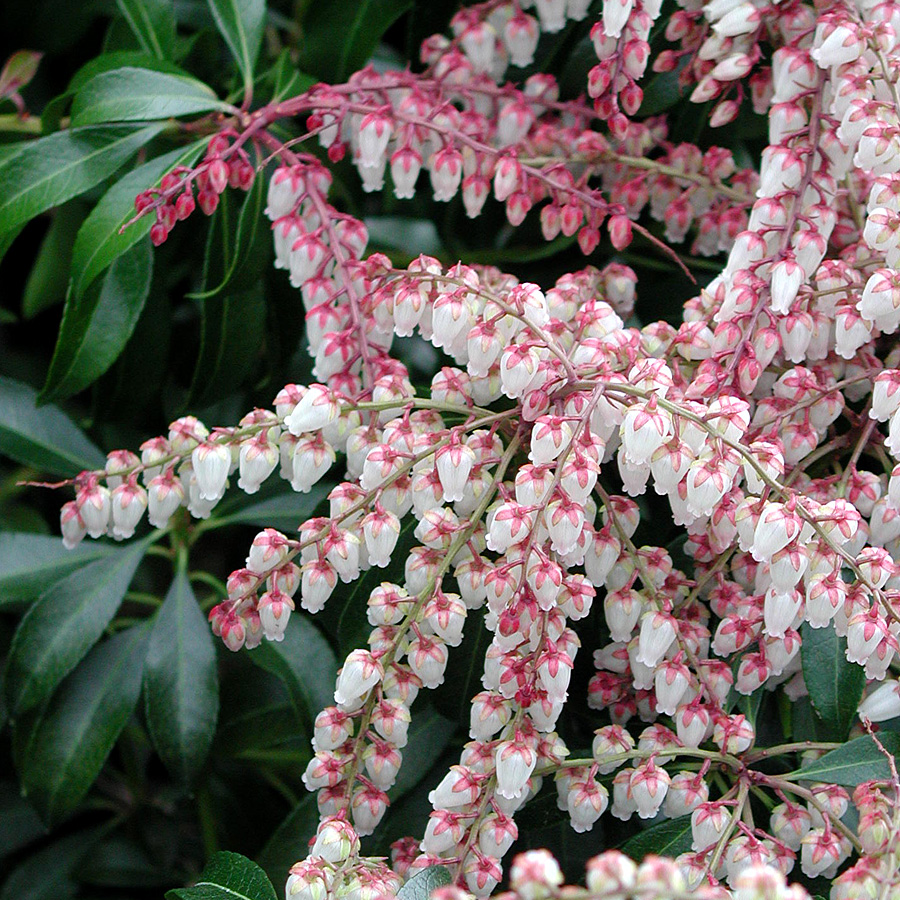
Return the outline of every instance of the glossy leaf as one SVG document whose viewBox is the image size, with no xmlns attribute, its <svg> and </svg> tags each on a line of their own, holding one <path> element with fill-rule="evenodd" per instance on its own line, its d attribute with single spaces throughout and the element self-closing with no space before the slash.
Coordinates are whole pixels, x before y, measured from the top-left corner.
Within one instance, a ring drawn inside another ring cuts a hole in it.
<svg viewBox="0 0 900 900">
<path fill-rule="evenodd" d="M 145 239 L 115 259 L 107 272 L 99 289 L 90 291 L 77 298 L 71 294 L 67 299 L 59 334 L 47 378 L 39 399 L 43 401 L 63 399 L 81 391 L 107 371 L 124 349 L 136 325 L 149 293 L 152 275 L 153 257 L 149 241 Z"/>
<path fill-rule="evenodd" d="M 691 822 L 690 814 L 672 819 L 668 819 L 647 828 L 624 843 L 621 847 L 622 851 L 636 861 L 641 861 L 649 854 L 674 857 L 690 850 L 692 841 Z"/>
<path fill-rule="evenodd" d="M 467 616 L 462 644 L 449 655 L 444 684 L 434 692 L 434 704 L 437 710 L 444 715 L 468 729 L 471 704 L 471 698 L 482 690 L 481 678 L 483 671 L 485 654 L 492 640 L 492 632 L 485 626 L 482 612 L 470 611 Z"/>
<path fill-rule="evenodd" d="M 134 201 L 137 194 L 145 189 L 158 185 L 163 175 L 178 165 L 191 165 L 199 156 L 208 142 L 203 139 L 183 148 L 178 148 L 139 166 L 120 179 L 105 193 L 79 230 L 72 255 L 71 291 L 73 296 L 80 297 L 97 276 L 109 266 L 111 262 L 147 235 L 154 221 L 153 216 L 145 216 L 120 233 L 120 229 L 135 215 Z"/>
<path fill-rule="evenodd" d="M 6 232 L 0 233 L 0 261 L 2 261 L 12 244 L 21 232 L 24 225 L 20 225 Z"/>
<path fill-rule="evenodd" d="M 248 503 L 246 496 L 240 496 L 241 505 L 236 509 L 222 505 L 223 516 L 215 518 L 217 526 L 240 524 L 256 525 L 260 527 L 273 527 L 282 531 L 295 531 L 302 522 L 314 515 L 317 506 L 327 495 L 330 488 L 320 483 L 313 486 L 308 493 L 296 493 L 286 485 L 284 490 L 274 496 Z M 279 479 L 278 473 L 272 473 L 271 480 Z"/>
<path fill-rule="evenodd" d="M 179 900 L 276 900 L 276 893 L 266 874 L 256 863 L 236 853 L 220 852 L 214 855 L 193 886 L 171 890 L 166 894 L 166 898 L 179 898 Z"/>
<path fill-rule="evenodd" d="M 351 73 L 363 67 L 370 57 L 387 29 L 402 15 L 413 6 L 412 0 L 343 0 L 339 3 L 312 3 L 303 22 L 304 38 L 301 48 L 301 67 L 325 80 L 336 83 L 345 81 Z M 335 35 L 340 35 L 340 41 L 335 41 Z"/>
<path fill-rule="evenodd" d="M 0 375 L 0 452 L 23 464 L 33 466 L 38 470 L 66 477 L 75 475 L 85 469 L 103 468 L 106 457 L 61 410 L 51 405 L 36 407 L 37 392 L 29 386 Z"/>
<path fill-rule="evenodd" d="M 92 785 L 123 728 L 131 717 L 139 698 L 147 638 L 146 627 L 134 627 L 97 646 L 53 696 L 36 730 L 21 771 L 22 784 L 30 800 L 48 825 L 54 825 L 74 811 Z"/>
<path fill-rule="evenodd" d="M 148 125 L 100 125 L 61 131 L 31 142 L 20 152 L 0 164 L 0 234 L 4 234 L 51 208 L 57 206 L 89 189 L 115 172 L 139 149 L 159 133 L 164 125 L 157 123 Z"/>
<path fill-rule="evenodd" d="M 213 402 L 238 388 L 250 375 L 256 363 L 263 338 L 266 309 L 262 282 L 245 291 L 202 300 L 201 341 L 191 391 L 191 403 L 197 405 Z"/>
<path fill-rule="evenodd" d="M 146 551 L 147 543 L 142 541 L 116 553 L 110 558 L 102 558 L 82 567 L 48 589 L 22 619 L 15 633 L 7 662 L 4 687 L 11 715 L 19 715 L 46 700 L 96 643 L 120 606 L 136 569 Z"/>
<path fill-rule="evenodd" d="M 404 757 L 415 764 L 402 766 L 390 791 L 390 796 L 392 803 L 413 789 L 439 758 L 458 729 L 456 723 L 444 717 L 432 707 L 419 705 L 412 712 L 412 719 L 408 731 L 408 742 L 403 751 Z"/>
<path fill-rule="evenodd" d="M 46 834 L 46 829 L 33 809 L 21 795 L 17 787 L 12 782 L 1 782 L 0 787 L 0 860 L 25 846 Z"/>
<path fill-rule="evenodd" d="M 122 888 L 129 890 L 154 887 L 156 897 L 160 888 L 164 889 L 181 880 L 179 872 L 160 864 L 159 859 L 153 859 L 137 839 L 131 839 L 120 833 L 115 833 L 97 846 L 77 865 L 75 875 L 80 883 L 103 888 Z"/>
<path fill-rule="evenodd" d="M 79 831 L 50 843 L 22 861 L 12 872 L 7 879 L 0 894 L 0 900 L 63 900 L 74 895 L 77 889 L 73 871 L 81 859 L 91 851 L 101 834 L 98 829 Z"/>
<path fill-rule="evenodd" d="M 318 712 L 324 707 L 333 703 L 334 687 L 338 664 L 335 654 L 322 633 L 301 613 L 292 616 L 282 642 L 264 641 L 251 655 L 251 660 L 283 681 L 299 714 L 311 725 Z"/>
<path fill-rule="evenodd" d="M 218 99 L 212 89 L 196 79 L 135 67 L 125 67 L 98 74 L 80 89 L 74 100 L 72 116 L 75 126 L 81 126 L 120 121 L 149 121 L 229 109 L 228 105 Z"/>
<path fill-rule="evenodd" d="M 847 660 L 845 654 L 847 640 L 838 637 L 834 629 L 829 627 L 814 630 L 805 622 L 801 628 L 801 654 L 803 674 L 813 708 L 825 727 L 823 735 L 826 739 L 841 740 L 846 738 L 856 714 L 866 683 L 865 670 L 860 666 Z"/>
<path fill-rule="evenodd" d="M 31 318 L 66 298 L 69 268 L 76 236 L 86 214 L 87 206 L 80 200 L 73 200 L 54 211 L 53 219 L 32 267 L 22 298 L 22 313 L 24 318 Z"/>
<path fill-rule="evenodd" d="M 178 574 L 175 579 L 155 619 L 149 642 L 145 671 L 145 703 L 147 724 L 156 749 L 169 771 L 184 783 L 190 783 L 204 764 L 215 732 L 219 705 L 219 688 L 215 649 L 209 625 L 184 574 Z"/>
<path fill-rule="evenodd" d="M 251 281 L 256 281 L 262 274 L 262 265 L 268 265 L 268 249 L 271 244 L 269 228 L 260 226 L 264 219 L 263 210 L 265 203 L 266 179 L 259 174 L 244 201 L 237 219 L 235 234 L 230 240 L 230 258 L 223 274 L 215 286 L 188 296 L 197 299 L 207 299 L 219 295 L 236 283 L 240 281 L 239 287 L 248 287 L 247 279 L 239 280 L 246 267 L 252 263 L 254 271 L 251 276 Z"/>
<path fill-rule="evenodd" d="M 292 97 L 312 87 L 316 80 L 307 74 L 298 71 L 291 58 L 291 52 L 286 47 L 279 56 L 272 70 L 274 84 L 272 101 L 277 101 Z"/>
<path fill-rule="evenodd" d="M 208 0 L 209 6 L 218 29 L 225 41 L 236 62 L 243 79 L 246 93 L 252 91 L 255 67 L 261 46 L 265 24 L 266 10 L 265 0 Z"/>
<path fill-rule="evenodd" d="M 72 550 L 66 550 L 59 537 L 20 532 L 0 532 L 0 608 L 33 601 L 67 575 L 93 561 L 107 557 L 116 551 L 111 545 L 92 541 L 84 541 Z"/>
<path fill-rule="evenodd" d="M 828 753 L 791 774 L 792 780 L 806 780 L 831 783 L 851 787 L 870 780 L 890 780 L 891 774 L 888 760 L 871 736 L 867 735 L 855 739 Z M 886 751 L 895 758 L 900 751 L 900 734 L 887 732 L 878 734 L 878 739 Z"/>
<path fill-rule="evenodd" d="M 297 860 L 297 847 L 307 847 L 310 840 L 315 834 L 319 821 L 319 814 L 315 794 L 306 794 L 275 830 L 257 857 L 257 861 L 273 880 L 283 879 L 285 871 Z"/>
<path fill-rule="evenodd" d="M 397 900 L 429 900 L 433 891 L 438 888 L 450 884 L 451 880 L 450 870 L 443 866 L 430 866 L 415 874 L 405 882 L 397 893 Z"/>
<path fill-rule="evenodd" d="M 148 53 L 159 59 L 170 58 L 174 49 L 176 32 L 173 0 L 116 0 L 119 9 L 143 49 Z"/>
</svg>

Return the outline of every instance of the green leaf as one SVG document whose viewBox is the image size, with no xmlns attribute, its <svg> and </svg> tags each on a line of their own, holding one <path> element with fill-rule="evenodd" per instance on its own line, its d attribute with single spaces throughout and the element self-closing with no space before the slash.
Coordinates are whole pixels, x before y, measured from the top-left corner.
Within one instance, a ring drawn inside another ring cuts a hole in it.
<svg viewBox="0 0 900 900">
<path fill-rule="evenodd" d="M 0 261 L 2 261 L 11 245 L 19 235 L 24 227 L 24 224 L 0 234 Z"/>
<path fill-rule="evenodd" d="M 825 727 L 824 738 L 840 741 L 846 738 L 856 714 L 866 682 L 865 669 L 845 659 L 846 639 L 838 637 L 833 628 L 813 629 L 805 622 L 801 628 L 801 654 L 803 675 L 813 708 Z"/>
<path fill-rule="evenodd" d="M 46 590 L 22 619 L 13 638 L 6 667 L 4 688 L 11 715 L 19 715 L 46 700 L 98 640 L 118 609 L 147 547 L 146 541 L 141 541 L 109 558 L 102 558 L 82 567 Z"/>
<path fill-rule="evenodd" d="M 394 785 L 389 792 L 392 803 L 414 788 L 437 761 L 458 729 L 456 723 L 451 721 L 429 706 L 422 707 L 416 706 L 408 732 L 408 742 L 403 751 L 404 757 L 410 763 L 401 767 Z"/>
<path fill-rule="evenodd" d="M 14 532 L 0 532 L 0 609 L 17 604 L 31 602 L 65 576 L 91 562 L 111 555 L 115 550 L 111 545 L 90 541 L 83 542 L 71 551 L 64 547 L 60 538 L 37 534 Z"/>
<path fill-rule="evenodd" d="M 418 872 L 403 885 L 397 893 L 397 900 L 428 900 L 435 889 L 450 884 L 451 880 L 450 870 L 443 866 L 430 866 Z"/>
<path fill-rule="evenodd" d="M 22 796 L 14 783 L 0 783 L 0 860 L 46 834 L 45 828 L 34 810 Z"/>
<path fill-rule="evenodd" d="M 891 776 L 889 762 L 871 736 L 867 735 L 855 739 L 834 750 L 787 776 L 793 780 L 805 780 L 830 783 L 852 787 L 869 780 L 889 780 Z M 888 753 L 895 757 L 900 751 L 900 734 L 885 732 L 878 734 L 878 739 Z"/>
<path fill-rule="evenodd" d="M 219 100 L 211 88 L 196 79 L 136 67 L 125 67 L 98 74 L 80 89 L 74 100 L 72 118 L 76 127 L 119 121 L 148 121 L 229 109 L 228 105 Z"/>
<path fill-rule="evenodd" d="M 268 255 L 266 251 L 271 244 L 269 229 L 260 227 L 263 217 L 262 212 L 265 201 L 265 178 L 257 176 L 241 207 L 236 226 L 236 232 L 231 242 L 231 253 L 230 260 L 222 277 L 216 287 L 188 295 L 195 299 L 209 299 L 222 293 L 236 282 L 250 262 L 256 263 L 251 280 L 256 281 L 261 273 L 262 265 L 268 266 Z M 246 287 L 246 279 L 242 279 L 241 286 Z"/>
<path fill-rule="evenodd" d="M 321 632 L 303 615 L 294 613 L 289 623 L 282 642 L 265 641 L 250 654 L 251 660 L 283 681 L 300 716 L 310 725 L 320 710 L 333 703 L 334 687 L 338 664 L 335 654 Z"/>
<path fill-rule="evenodd" d="M 319 814 L 315 794 L 306 794 L 300 802 L 285 818 L 275 830 L 257 857 L 257 861 L 273 880 L 283 880 L 288 869 L 297 859 L 298 849 L 307 847 L 310 839 L 315 835 L 319 820 Z"/>
<path fill-rule="evenodd" d="M 30 800 L 48 825 L 53 826 L 73 812 L 93 784 L 118 737 L 132 715 L 139 697 L 144 659 L 146 652 L 147 628 L 134 627 L 97 646 L 54 695 L 37 727 L 21 772 L 22 784 Z"/>
<path fill-rule="evenodd" d="M 485 626 L 482 612 L 470 611 L 467 616 L 462 644 L 450 653 L 444 683 L 433 694 L 433 701 L 437 711 L 468 729 L 472 698 L 483 689 L 480 679 L 483 673 L 484 657 L 492 639 L 492 632 Z"/>
<path fill-rule="evenodd" d="M 274 83 L 272 102 L 276 102 L 296 95 L 312 87 L 316 80 L 307 74 L 298 71 L 291 58 L 291 51 L 286 47 L 281 53 L 271 71 Z"/>
<path fill-rule="evenodd" d="M 687 815 L 671 819 L 665 820 L 646 829 L 626 841 L 620 849 L 634 860 L 641 861 L 649 854 L 674 857 L 690 850 L 692 842 L 691 816 Z"/>
<path fill-rule="evenodd" d="M 164 888 L 180 880 L 182 876 L 160 863 L 159 859 L 152 859 L 138 841 L 117 833 L 97 846 L 80 863 L 74 871 L 79 883 L 106 888 L 124 888 L 130 892 L 140 888 Z"/>
<path fill-rule="evenodd" d="M 219 852 L 214 855 L 201 874 L 197 882 L 191 887 L 174 889 L 167 892 L 166 897 L 182 900 L 276 900 L 276 892 L 263 870 L 252 861 L 237 853 Z"/>
<path fill-rule="evenodd" d="M 145 239 L 115 259 L 106 274 L 99 290 L 93 290 L 77 298 L 71 294 L 67 299 L 56 345 L 45 384 L 38 399 L 42 402 L 67 398 L 89 386 L 108 370 L 124 349 L 136 325 L 149 293 L 152 275 L 153 257 L 149 242 Z"/>
<path fill-rule="evenodd" d="M 31 142 L 20 152 L 0 164 L 0 234 L 4 234 L 22 225 L 39 214 L 84 192 L 112 174 L 136 152 L 162 130 L 163 124 L 147 125 L 100 125 L 61 131 Z"/>
<path fill-rule="evenodd" d="M 176 30 L 174 8 L 172 0 L 116 0 L 119 9 L 143 49 L 149 54 L 160 59 L 171 57 L 174 49 Z"/>
<path fill-rule="evenodd" d="M 332 83 L 344 82 L 352 72 L 364 67 L 387 29 L 402 15 L 413 6 L 412 0 L 343 0 L 339 3 L 312 3 L 303 22 L 304 37 L 301 47 L 300 63 L 302 68 Z M 335 41 L 335 35 L 341 36 L 339 41 Z"/>
<path fill-rule="evenodd" d="M 262 282 L 258 282 L 256 286 L 248 290 L 219 297 L 202 300 L 201 341 L 190 394 L 192 404 L 201 406 L 218 400 L 240 387 L 251 374 L 257 361 L 264 335 L 266 309 Z"/>
<path fill-rule="evenodd" d="M 678 79 L 679 71 L 673 71 L 658 74 L 649 80 L 645 90 L 639 112 L 640 116 L 657 115 L 669 109 L 677 104 L 681 98 L 681 92 Z"/>
<path fill-rule="evenodd" d="M 289 490 L 263 500 L 244 505 L 245 497 L 240 497 L 241 506 L 233 511 L 231 506 L 223 510 L 224 515 L 213 520 L 217 527 L 238 524 L 256 525 L 262 527 L 272 527 L 285 532 L 296 531 L 301 523 L 314 515 L 317 506 L 327 495 L 329 487 L 320 483 L 313 486 L 308 493 L 300 493 Z"/>
<path fill-rule="evenodd" d="M 243 79 L 246 95 L 252 92 L 255 66 L 261 46 L 265 24 L 266 10 L 266 0 L 208 0 L 209 6 L 217 27 L 225 41 L 236 62 Z"/>
<path fill-rule="evenodd" d="M 29 386 L 0 375 L 0 452 L 25 465 L 30 465 L 41 471 L 66 477 L 77 475 L 81 470 L 101 468 L 105 465 L 105 456 L 58 407 L 50 405 L 36 407 L 37 392 Z"/>
<path fill-rule="evenodd" d="M 149 643 L 144 676 L 146 717 L 153 743 L 167 769 L 184 783 L 190 783 L 204 764 L 215 732 L 219 703 L 219 686 L 215 650 L 209 626 L 185 575 L 181 572 L 176 577 L 155 620 Z"/>
<path fill-rule="evenodd" d="M 77 864 L 94 846 L 100 835 L 99 828 L 89 831 L 80 830 L 66 837 L 52 842 L 27 858 L 9 875 L 0 894 L 0 900 L 63 900 L 74 895 L 78 888 L 72 874 Z"/>
<path fill-rule="evenodd" d="M 69 268 L 77 232 L 85 218 L 86 206 L 81 200 L 73 200 L 54 211 L 52 221 L 28 277 L 22 299 L 22 313 L 24 318 L 29 319 L 64 299 L 66 295 Z"/>
<path fill-rule="evenodd" d="M 74 297 L 80 297 L 97 276 L 109 266 L 111 262 L 147 235 L 154 221 L 153 216 L 145 216 L 120 233 L 120 229 L 135 215 L 134 200 L 138 193 L 159 183 L 163 175 L 180 165 L 191 166 L 208 143 L 206 138 L 149 161 L 131 171 L 119 180 L 105 193 L 79 230 L 72 255 L 71 291 Z"/>
</svg>

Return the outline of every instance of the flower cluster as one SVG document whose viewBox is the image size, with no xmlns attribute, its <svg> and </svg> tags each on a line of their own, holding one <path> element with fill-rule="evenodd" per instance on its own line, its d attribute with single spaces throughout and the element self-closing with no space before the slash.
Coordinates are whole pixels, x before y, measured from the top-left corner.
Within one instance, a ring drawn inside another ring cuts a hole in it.
<svg viewBox="0 0 900 900">
<path fill-rule="evenodd" d="M 712 125 L 734 119 L 748 75 L 754 106 L 768 116 L 768 143 L 757 172 L 739 169 L 728 150 L 670 143 L 662 119 L 635 120 L 658 3 L 607 0 L 591 34 L 599 63 L 591 72 L 586 101 L 562 101 L 552 77 L 534 74 L 520 87 L 499 83 L 508 67 L 530 65 L 540 36 L 588 13 L 584 2 L 537 0 L 533 17 L 518 3 L 489 1 L 455 16 L 451 35 L 424 42 L 424 74 L 362 70 L 345 85 L 323 86 L 254 113 L 244 132 L 213 141 L 204 164 L 173 176 L 138 212 L 156 210 L 158 230 L 190 205 L 194 180 L 205 212 L 227 182 L 245 188 L 252 179 L 244 144 L 280 157 L 267 193 L 276 262 L 301 294 L 315 384 L 284 386 L 269 409 L 254 409 L 235 426 L 211 430 L 187 416 L 139 449 L 111 453 L 105 471 L 82 473 L 62 514 L 63 540 L 132 536 L 143 514 L 159 529 L 182 507 L 198 519 L 209 516 L 233 477 L 250 494 L 275 472 L 303 493 L 332 471 L 327 514 L 302 522 L 294 535 L 262 530 L 210 616 L 213 630 L 232 650 L 282 638 L 295 605 L 316 614 L 337 590 L 374 566 L 394 573 L 368 594 L 369 643 L 351 652 L 337 675 L 334 703 L 318 715 L 304 784 L 317 795 L 323 823 L 311 855 L 292 870 L 287 897 L 390 893 L 412 872 L 439 863 L 454 873 L 446 899 L 492 894 L 504 878 L 502 861 L 517 839 L 516 812 L 548 783 L 576 832 L 588 831 L 605 813 L 620 820 L 690 816 L 691 851 L 636 866 L 614 853 L 590 862 L 585 897 L 704 894 L 743 898 L 805 896 L 783 880 L 797 865 L 805 876 L 835 878 L 832 900 L 861 896 L 893 876 L 897 784 L 861 784 L 855 791 L 754 766 L 764 759 L 828 746 L 757 748 L 755 722 L 733 699 L 780 687 L 793 700 L 805 696 L 801 631 L 832 629 L 869 684 L 859 713 L 866 726 L 900 717 L 900 684 L 888 675 L 900 649 L 900 350 L 890 337 L 900 325 L 900 6 L 894 3 L 682 2 L 665 31 L 681 47 L 656 56 L 656 71 L 680 70 L 695 102 L 717 99 Z M 266 129 L 286 115 L 303 117 L 333 163 L 349 154 L 367 191 L 381 191 L 388 176 L 398 199 L 411 198 L 426 175 L 435 201 L 460 200 L 473 218 L 493 196 L 514 226 L 537 206 L 545 239 L 574 236 L 585 255 L 597 250 L 603 225 L 617 250 L 630 244 L 645 208 L 675 243 L 692 234 L 694 254 L 728 253 L 722 272 L 685 305 L 682 324 L 634 324 L 636 273 L 618 261 L 564 275 L 546 290 L 489 266 L 451 265 L 421 255 L 403 269 L 367 250 L 366 226 L 330 203 L 330 171 L 316 155 L 287 148 Z M 417 693 L 439 687 L 465 629 L 489 630 L 480 692 L 472 698 L 469 743 L 429 797 L 433 809 L 423 836 L 396 841 L 391 870 L 359 855 L 359 840 L 379 825 L 400 768 Z M 598 724 L 590 757 L 576 760 L 557 732 L 587 617 L 602 623 L 585 700 Z M 510 895 L 532 900 L 557 894 L 563 879 L 555 860 L 537 851 L 515 859 L 509 874 Z M 392 349 L 396 337 L 430 342 L 449 362 L 418 387 Z M 651 489 L 686 536 L 680 562 L 641 525 Z M 415 539 L 400 566 L 396 549 L 403 528 Z M 755 820 L 750 798 L 762 795 L 768 818 Z"/>
</svg>

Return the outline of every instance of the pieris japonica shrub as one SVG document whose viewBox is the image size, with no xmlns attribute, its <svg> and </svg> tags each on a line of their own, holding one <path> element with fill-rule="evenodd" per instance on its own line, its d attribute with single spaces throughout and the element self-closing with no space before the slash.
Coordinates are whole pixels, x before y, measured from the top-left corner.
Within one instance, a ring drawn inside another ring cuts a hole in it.
<svg viewBox="0 0 900 900">
<path fill-rule="evenodd" d="M 291 78 L 286 57 L 271 100 L 258 99 L 248 44 L 262 37 L 257 5 L 210 4 L 244 78 L 241 90 L 219 100 L 205 85 L 164 68 L 125 65 L 98 72 L 74 87 L 70 140 L 77 129 L 115 128 L 132 151 L 167 127 L 183 137 L 186 149 L 135 170 L 100 206 L 119 254 L 95 304 L 132 289 L 127 269 L 248 191 L 222 272 L 267 251 L 291 296 L 281 318 L 304 322 L 308 376 L 239 411 L 185 409 L 163 433 L 142 435 L 63 484 L 61 543 L 83 555 L 94 539 L 135 542 L 92 568 L 128 584 L 146 547 L 172 558 L 178 579 L 143 645 L 143 624 L 110 641 L 143 658 L 146 716 L 154 747 L 168 766 L 193 741 L 190 712 L 175 724 L 160 715 L 162 682 L 210 634 L 183 622 L 199 613 L 187 600 L 191 545 L 232 504 L 234 519 L 262 526 L 212 585 L 208 631 L 269 670 L 317 669 L 303 765 L 292 774 L 309 796 L 288 871 L 286 897 L 899 897 L 900 781 L 894 764 L 900 709 L 900 4 L 875 0 L 490 0 L 458 11 L 422 44 L 418 61 L 365 66 L 336 83 Z M 368 217 L 347 202 L 347 180 L 400 217 L 406 204 L 450 204 L 460 222 L 503 211 L 503 229 L 537 235 L 581 261 L 568 270 L 524 275 L 488 250 L 471 258 L 371 241 Z M 39 715 L 43 675 L 25 648 L 59 600 L 43 598 L 22 621 L 9 655 L 8 701 L 14 716 Z M 692 288 L 676 321 L 657 321 L 636 270 L 650 253 Z M 581 37 L 592 58 L 582 92 L 568 90 L 536 61 L 559 32 Z M 50 661 L 105 628 L 117 605 L 98 587 L 65 632 L 47 631 Z M 529 809 L 579 835 L 580 868 L 558 860 L 562 840 L 536 830 Z M 51 366 L 51 395 L 86 369 L 61 343 Z M 268 524 L 264 504 L 244 519 L 231 497 L 280 490 Z M 658 115 L 645 104 L 645 87 L 664 83 L 683 98 Z M 702 106 L 703 141 L 678 133 L 675 113 Z M 70 300 L 109 243 L 78 256 Z M 417 784 L 419 809 L 392 817 L 400 786 Z M 338 623 L 339 660 L 313 624 L 317 615 Z M 434 710 L 464 705 L 463 727 L 437 725 Z M 757 143 L 730 150 L 734 130 L 758 123 Z M 0 163 L 12 173 L 35 145 L 19 144 Z"/>
</svg>

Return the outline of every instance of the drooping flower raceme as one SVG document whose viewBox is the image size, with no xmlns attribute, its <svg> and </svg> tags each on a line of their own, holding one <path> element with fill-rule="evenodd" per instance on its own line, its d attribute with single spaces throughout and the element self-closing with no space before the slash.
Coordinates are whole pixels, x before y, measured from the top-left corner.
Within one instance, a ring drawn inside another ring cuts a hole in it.
<svg viewBox="0 0 900 900">
<path fill-rule="evenodd" d="M 266 205 L 277 263 L 300 293 L 315 384 L 284 386 L 268 409 L 252 410 L 235 426 L 210 429 L 188 415 L 133 453 L 113 453 L 105 470 L 81 474 L 60 521 L 66 547 L 90 537 L 129 538 L 143 518 L 163 529 L 175 515 L 210 516 L 232 481 L 250 494 L 275 477 L 302 493 L 328 479 L 327 507 L 290 534 L 264 528 L 209 616 L 213 630 L 232 651 L 283 638 L 295 608 L 314 614 L 373 567 L 386 572 L 367 598 L 368 644 L 349 653 L 336 677 L 334 702 L 317 715 L 304 783 L 316 795 L 322 823 L 311 853 L 291 870 L 287 897 L 396 892 L 401 880 L 434 863 L 451 868 L 447 897 L 488 896 L 504 879 L 503 860 L 517 838 L 516 812 L 542 791 L 551 791 L 576 832 L 588 832 L 606 814 L 622 821 L 690 816 L 691 850 L 636 866 L 613 852 L 589 861 L 585 895 L 670 896 L 692 888 L 715 897 L 799 897 L 785 874 L 835 877 L 832 898 L 868 895 L 896 874 L 895 796 L 880 782 L 861 783 L 852 794 L 860 827 L 844 819 L 851 797 L 843 787 L 779 775 L 759 762 L 797 747 L 758 748 L 756 715 L 738 699 L 777 689 L 794 702 L 806 696 L 803 642 L 829 634 L 867 683 L 858 715 L 868 724 L 900 718 L 895 666 L 900 615 L 900 353 L 892 336 L 900 323 L 900 111 L 897 107 L 900 13 L 895 3 L 683 2 L 664 24 L 669 47 L 652 60 L 656 72 L 674 72 L 695 103 L 712 101 L 711 126 L 732 122 L 745 95 L 769 124 L 758 171 L 739 170 L 730 151 L 671 141 L 662 118 L 636 118 L 658 2 L 606 0 L 589 36 L 597 61 L 586 85 L 591 102 L 564 100 L 550 75 L 502 84 L 507 67 L 530 66 L 540 37 L 588 14 L 587 3 L 540 0 L 531 9 L 493 0 L 458 12 L 451 32 L 424 42 L 424 73 L 362 71 L 344 85 L 322 86 L 261 111 L 251 139 L 278 158 Z M 513 226 L 536 214 L 545 240 L 574 236 L 586 255 L 624 249 L 650 218 L 695 255 L 727 254 L 720 273 L 684 305 L 682 322 L 635 324 L 636 275 L 620 261 L 586 267 L 541 287 L 489 266 L 448 265 L 422 254 L 402 269 L 367 249 L 367 227 L 329 201 L 331 174 L 319 157 L 284 146 L 267 128 L 280 115 L 303 115 L 333 163 L 348 155 L 368 192 L 383 190 L 386 174 L 401 201 L 425 189 L 438 203 L 459 200 L 473 218 L 493 196 Z M 362 856 L 359 840 L 380 825 L 401 766 L 419 693 L 440 688 L 464 636 L 484 629 L 486 646 L 470 717 L 470 740 L 428 797 L 433 807 L 422 837 L 396 841 L 390 867 Z M 178 172 L 138 206 L 157 213 L 153 241 L 163 240 L 197 180 L 201 210 L 211 213 L 227 184 L 250 186 L 241 136 L 223 131 L 196 169 Z M 553 857 L 535 850 L 512 861 L 509 890 L 526 900 L 552 896 L 564 880 Z M 556 729 L 567 704 L 584 702 L 597 726 L 590 755 L 575 757 Z M 419 385 L 393 350 L 395 336 L 430 342 L 448 363 Z M 657 547 L 657 509 L 683 538 Z M 587 688 L 573 671 L 588 666 Z"/>
</svg>

